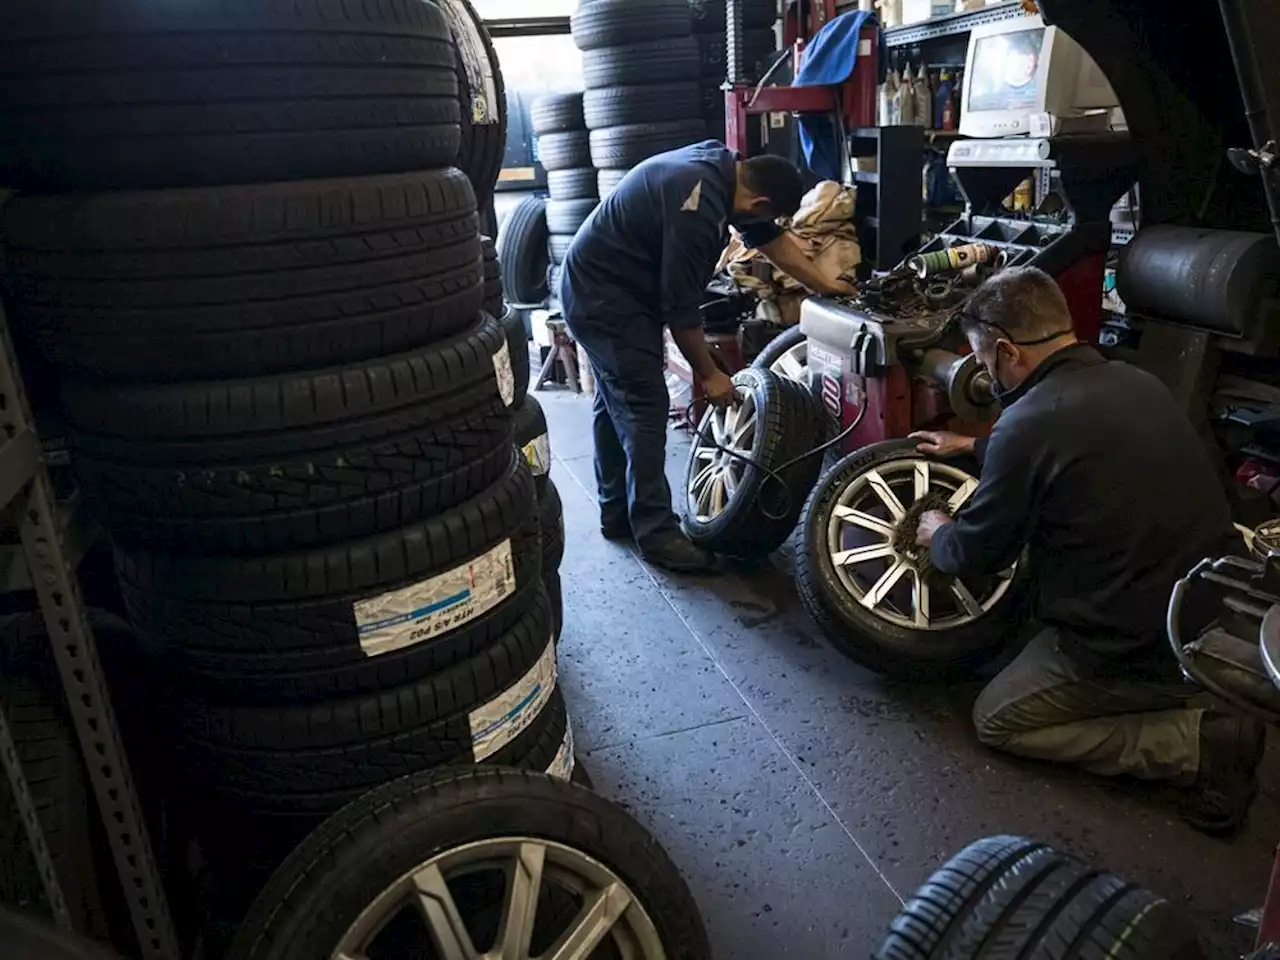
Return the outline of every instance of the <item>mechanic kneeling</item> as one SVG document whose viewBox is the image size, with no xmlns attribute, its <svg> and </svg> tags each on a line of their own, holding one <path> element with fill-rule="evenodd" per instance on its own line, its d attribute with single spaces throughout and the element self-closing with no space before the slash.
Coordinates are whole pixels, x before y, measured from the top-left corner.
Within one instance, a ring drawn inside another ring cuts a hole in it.
<svg viewBox="0 0 1280 960">
<path fill-rule="evenodd" d="M 1025 757 L 1074 764 L 1103 776 L 1124 774 L 1187 786 L 1183 815 L 1193 826 L 1211 833 L 1231 833 L 1241 825 L 1257 788 L 1256 770 L 1264 744 L 1264 728 L 1257 720 L 1199 709 L 1187 701 L 1199 691 L 1182 681 L 1163 631 L 1165 612 L 1175 580 L 1202 558 L 1241 548 L 1231 529 L 1227 498 L 1203 443 L 1168 391 L 1155 377 L 1124 363 L 1106 360 L 1091 346 L 1076 341 L 1067 304 L 1056 283 L 1041 270 L 1026 268 L 1003 271 L 982 286 L 966 305 L 960 321 L 971 346 L 1002 391 L 1003 412 L 986 441 L 945 433 L 916 433 L 920 451 L 943 455 L 974 453 L 982 464 L 979 486 L 954 519 L 936 510 L 922 515 L 916 536 L 940 572 L 959 575 L 989 575 L 1008 568 L 1026 546 L 1036 589 L 1035 615 L 1042 631 L 979 695 L 972 714 L 982 742 Z"/>
<path fill-rule="evenodd" d="M 725 405 L 735 396 L 732 380 L 717 367 L 701 327 L 700 307 L 716 264 L 729 239 L 728 224 L 737 227 L 747 245 L 757 247 L 774 265 L 817 293 L 853 293 L 851 285 L 826 279 L 774 220 L 795 214 L 804 192 L 800 171 L 785 159 L 766 155 L 743 161 L 718 141 L 708 141 L 652 157 L 630 171 L 579 230 L 563 263 L 560 297 L 568 329 L 589 356 L 596 382 L 593 430 L 602 534 L 609 539 L 634 538 L 646 560 L 676 572 L 709 570 L 712 558 L 683 537 L 673 510 L 664 466 L 669 399 L 664 376 L 664 324 L 712 402 Z"/>
</svg>

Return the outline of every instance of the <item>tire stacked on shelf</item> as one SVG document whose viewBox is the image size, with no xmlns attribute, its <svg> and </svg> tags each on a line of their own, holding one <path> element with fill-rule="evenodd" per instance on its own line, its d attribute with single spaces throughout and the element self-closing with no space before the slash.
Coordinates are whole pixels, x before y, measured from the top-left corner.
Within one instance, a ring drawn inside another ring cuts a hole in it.
<svg viewBox="0 0 1280 960">
<path fill-rule="evenodd" d="M 483 762 L 565 772 L 571 733 L 556 682 L 553 609 L 542 580 L 543 544 L 533 472 L 512 442 L 519 385 L 509 341 L 486 273 L 474 185 L 462 171 L 454 40 L 441 7 L 421 0 L 387 0 L 367 5 L 224 3 L 196 8 L 67 0 L 51 6 L 28 4 L 15 19 L 49 57 L 18 57 L 0 96 L 0 115 L 18 119 L 0 135 L 0 163 L 12 182 L 117 191 L 21 195 L 4 208 L 7 306 L 46 358 L 60 370 L 74 462 L 87 500 L 116 541 L 119 579 L 134 626 L 171 684 L 164 714 L 190 798 L 233 834 L 250 821 L 285 846 L 333 811 L 387 779 L 427 768 Z M 160 105 L 176 91 L 208 108 L 198 133 Z M 402 111 L 346 103 L 342 90 L 353 83 L 372 96 L 404 90 Z M 26 123 L 41 98 L 50 83 L 61 93 L 47 127 Z M 359 60 L 362 70 L 312 72 L 321 56 Z M 137 169 L 117 162 L 142 142 L 152 143 L 165 164 L 142 151 Z M 90 17 L 107 40 L 85 41 L 76 23 Z M 119 108 L 121 89 L 148 107 Z M 121 72 L 112 84 L 100 83 L 103 63 Z M 118 113 L 116 126 L 99 126 L 102 111 Z M 301 106 L 289 100 L 302 88 L 315 97 Z"/>
<path fill-rule="evenodd" d="M 599 198 L 605 198 L 628 170 L 650 156 L 705 139 L 706 131 L 700 90 L 698 46 L 692 35 L 687 0 L 590 0 L 572 14 L 571 27 L 576 46 L 584 52 L 584 121 L 590 132 L 590 160 L 598 172 Z"/>
<path fill-rule="evenodd" d="M 595 171 L 590 162 L 588 134 L 583 115 L 583 93 L 546 94 L 531 106 L 531 120 L 535 134 L 539 137 L 540 155 L 547 174 L 549 199 L 544 210 L 548 235 L 548 252 L 553 274 L 562 263 L 573 237 L 599 203 Z M 579 166 L 562 166 L 570 161 L 579 162 Z M 553 294 L 558 286 L 553 277 L 551 287 Z"/>
<path fill-rule="evenodd" d="M 726 82 L 728 58 L 726 20 L 726 6 L 724 0 L 687 0 L 699 59 L 699 80 L 702 114 L 706 121 L 710 137 L 723 141 L 725 136 L 725 98 L 721 87 Z M 773 26 L 778 16 L 778 0 L 741 0 L 743 25 L 743 63 L 748 80 L 758 79 L 776 45 Z"/>
</svg>

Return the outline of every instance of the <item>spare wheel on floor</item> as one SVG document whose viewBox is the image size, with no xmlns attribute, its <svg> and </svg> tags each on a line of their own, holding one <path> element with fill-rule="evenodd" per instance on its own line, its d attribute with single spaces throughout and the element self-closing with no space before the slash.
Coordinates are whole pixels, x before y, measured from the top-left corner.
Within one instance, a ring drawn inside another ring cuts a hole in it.
<svg viewBox="0 0 1280 960">
<path fill-rule="evenodd" d="M 233 960 L 309 960 L 314 957 L 435 956 L 454 958 L 560 956 L 606 956 L 648 960 L 709 960 L 711 952 L 695 903 L 683 879 L 657 842 L 625 812 L 585 789 L 549 776 L 485 769 L 462 775 L 418 775 L 393 782 L 361 798 L 323 825 L 290 856 L 259 895 L 227 955 Z"/>
<path fill-rule="evenodd" d="M 989 656 L 1013 635 L 1030 571 L 1022 559 L 994 576 L 949 577 L 931 569 L 914 544 L 915 521 L 925 502 L 944 504 L 950 512 L 960 509 L 978 485 L 975 466 L 965 461 L 943 461 L 920 454 L 911 440 L 896 440 L 870 445 L 838 462 L 815 489 L 805 509 L 796 557 L 796 580 L 801 601 L 837 651 L 874 670 L 911 679 L 971 665 Z"/>
</svg>

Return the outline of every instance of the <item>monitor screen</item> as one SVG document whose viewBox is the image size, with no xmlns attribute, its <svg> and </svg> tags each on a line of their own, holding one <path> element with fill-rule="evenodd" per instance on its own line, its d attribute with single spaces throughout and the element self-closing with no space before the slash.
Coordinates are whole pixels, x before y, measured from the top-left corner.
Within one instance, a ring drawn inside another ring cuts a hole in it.
<svg viewBox="0 0 1280 960">
<path fill-rule="evenodd" d="M 968 68 L 969 95 L 967 107 L 971 111 L 1008 111 L 1025 109 L 1029 111 L 1040 109 L 1038 83 L 1039 68 L 1046 28 L 1038 27 L 1021 31 L 997 34 L 977 39 Z"/>
</svg>

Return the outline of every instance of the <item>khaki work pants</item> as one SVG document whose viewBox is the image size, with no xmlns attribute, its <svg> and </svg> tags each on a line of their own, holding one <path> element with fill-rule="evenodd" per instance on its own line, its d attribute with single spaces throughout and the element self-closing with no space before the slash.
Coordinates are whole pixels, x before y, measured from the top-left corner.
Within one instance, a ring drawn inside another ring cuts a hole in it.
<svg viewBox="0 0 1280 960">
<path fill-rule="evenodd" d="M 1126 775 L 1187 785 L 1193 781 L 1199 766 L 1199 729 L 1203 710 L 1190 707 L 1187 702 L 1199 692 L 1190 684 L 1132 679 L 1098 677 L 1077 668 L 1060 650 L 1058 630 L 1047 627 L 980 693 L 972 712 L 979 739 L 988 746 L 1022 756 L 1075 765 L 1101 776 Z"/>
</svg>

